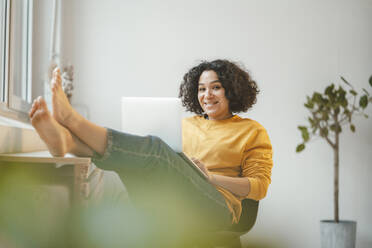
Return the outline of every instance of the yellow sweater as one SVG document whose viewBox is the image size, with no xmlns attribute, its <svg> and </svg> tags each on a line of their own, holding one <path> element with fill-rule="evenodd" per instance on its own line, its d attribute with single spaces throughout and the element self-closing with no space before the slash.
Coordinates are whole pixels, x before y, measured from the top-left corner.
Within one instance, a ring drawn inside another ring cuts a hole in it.
<svg viewBox="0 0 372 248">
<path fill-rule="evenodd" d="M 227 120 L 208 120 L 201 116 L 195 116 L 183 119 L 182 127 L 183 145 L 183 152 L 190 157 L 195 157 L 205 164 L 209 171 L 215 174 L 233 177 L 248 177 L 251 186 L 249 194 L 245 197 L 240 197 L 221 187 L 217 186 L 217 190 L 224 196 L 227 204 L 233 216 L 233 224 L 238 222 L 242 211 L 241 200 L 245 198 L 249 198 L 257 201 L 265 197 L 268 187 L 271 182 L 271 170 L 273 165 L 272 156 L 272 147 L 267 133 L 263 126 L 253 120 L 235 115 Z"/>
</svg>

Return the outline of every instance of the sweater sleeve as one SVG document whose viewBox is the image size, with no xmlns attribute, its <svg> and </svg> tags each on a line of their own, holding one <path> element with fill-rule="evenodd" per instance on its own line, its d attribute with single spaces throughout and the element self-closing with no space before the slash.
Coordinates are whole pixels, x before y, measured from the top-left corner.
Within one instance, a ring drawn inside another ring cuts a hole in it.
<svg viewBox="0 0 372 248">
<path fill-rule="evenodd" d="M 272 146 L 268 135 L 266 131 L 262 126 L 254 131 L 254 133 L 249 139 L 246 145 L 243 153 L 242 168 L 242 176 L 248 178 L 250 182 L 250 191 L 245 198 L 249 198 L 257 201 L 263 199 L 266 195 L 268 187 L 271 182 L 271 171 L 273 166 L 272 155 Z"/>
</svg>

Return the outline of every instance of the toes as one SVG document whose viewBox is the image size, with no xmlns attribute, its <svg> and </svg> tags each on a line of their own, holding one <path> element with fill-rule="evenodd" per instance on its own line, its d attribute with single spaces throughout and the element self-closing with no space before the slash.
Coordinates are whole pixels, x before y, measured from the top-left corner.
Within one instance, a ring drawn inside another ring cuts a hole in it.
<svg viewBox="0 0 372 248">
<path fill-rule="evenodd" d="M 60 75 L 60 70 L 58 66 L 53 70 L 53 78 L 56 78 L 59 73 Z"/>
<path fill-rule="evenodd" d="M 39 96 L 41 97 L 38 98 L 39 106 L 45 110 L 47 110 L 47 105 L 43 97 Z"/>
<path fill-rule="evenodd" d="M 53 78 L 51 82 L 51 90 L 54 91 L 58 90 L 62 90 L 62 85 L 61 81 L 63 80 L 58 80 L 54 78 Z"/>
<path fill-rule="evenodd" d="M 61 76 L 59 73 L 56 78 L 56 82 L 59 87 L 62 87 L 62 81 Z"/>
<path fill-rule="evenodd" d="M 39 107 L 39 103 L 38 99 L 35 99 L 33 103 L 33 108 L 37 109 Z"/>
<path fill-rule="evenodd" d="M 30 116 L 31 123 L 34 127 L 36 122 L 37 122 L 38 116 L 37 112 L 38 112 L 36 108 L 35 110 L 32 115 L 33 116 Z"/>
<path fill-rule="evenodd" d="M 51 87 L 52 92 L 55 93 L 57 89 L 57 85 L 55 81 L 53 81 Z"/>
<path fill-rule="evenodd" d="M 33 108 L 29 110 L 28 114 L 29 118 L 32 118 L 33 114 L 34 113 Z"/>
<path fill-rule="evenodd" d="M 42 109 L 37 109 L 34 114 L 31 118 L 31 124 L 37 129 L 39 129 L 43 127 L 45 125 L 42 123 L 46 123 L 49 122 L 51 117 L 47 110 L 46 111 Z"/>
<path fill-rule="evenodd" d="M 53 72 L 53 79 L 55 83 L 59 86 L 62 86 L 62 82 L 60 69 L 57 67 L 56 67 Z"/>
<path fill-rule="evenodd" d="M 29 118 L 33 118 L 32 117 L 35 111 L 35 108 L 33 107 L 29 110 L 28 114 Z"/>
<path fill-rule="evenodd" d="M 33 116 L 31 118 L 31 123 L 35 128 L 35 124 L 36 126 L 40 121 L 41 117 L 42 119 L 43 112 L 38 109 L 37 108 L 34 112 Z"/>
<path fill-rule="evenodd" d="M 39 104 L 38 103 L 37 99 L 35 99 L 29 112 L 29 117 L 32 118 L 32 117 L 37 109 L 38 109 Z"/>
<path fill-rule="evenodd" d="M 43 97 L 42 96 L 38 96 L 36 100 L 36 104 L 40 104 L 41 99 L 43 99 Z"/>
</svg>

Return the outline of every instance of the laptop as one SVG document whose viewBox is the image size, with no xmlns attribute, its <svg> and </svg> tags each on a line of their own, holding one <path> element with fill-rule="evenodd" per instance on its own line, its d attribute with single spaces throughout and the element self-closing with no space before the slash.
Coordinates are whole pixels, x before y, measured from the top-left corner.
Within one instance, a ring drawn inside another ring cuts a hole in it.
<svg viewBox="0 0 372 248">
<path fill-rule="evenodd" d="M 121 131 L 132 134 L 141 136 L 152 135 L 160 138 L 169 145 L 172 149 L 203 177 L 206 178 L 206 176 L 202 170 L 189 158 L 182 152 L 182 119 L 191 115 L 183 109 L 180 99 L 172 97 L 122 97 L 121 102 Z"/>
</svg>

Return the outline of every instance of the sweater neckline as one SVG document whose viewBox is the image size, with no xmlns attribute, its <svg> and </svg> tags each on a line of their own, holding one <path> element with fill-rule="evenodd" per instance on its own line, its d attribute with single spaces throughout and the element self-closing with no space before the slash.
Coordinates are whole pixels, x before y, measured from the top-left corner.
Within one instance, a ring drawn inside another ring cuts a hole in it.
<svg viewBox="0 0 372 248">
<path fill-rule="evenodd" d="M 215 124 L 220 123 L 224 123 L 233 121 L 238 119 L 242 119 L 237 115 L 233 115 L 232 117 L 226 119 L 220 120 L 210 120 L 205 117 L 206 116 L 200 116 L 202 121 L 208 123 L 217 123 Z"/>
</svg>

